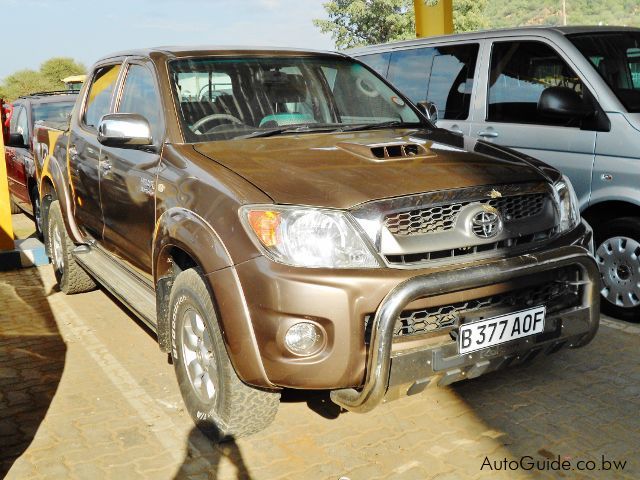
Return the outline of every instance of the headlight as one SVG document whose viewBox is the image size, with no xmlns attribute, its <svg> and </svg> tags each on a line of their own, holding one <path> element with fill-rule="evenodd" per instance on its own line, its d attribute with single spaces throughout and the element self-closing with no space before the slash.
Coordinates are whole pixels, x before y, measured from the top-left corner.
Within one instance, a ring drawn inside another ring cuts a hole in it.
<svg viewBox="0 0 640 480">
<path fill-rule="evenodd" d="M 554 185 L 560 220 L 559 223 L 559 233 L 563 233 L 576 227 L 580 221 L 580 215 L 577 198 L 571 182 L 567 177 L 563 175 L 562 179 Z"/>
<path fill-rule="evenodd" d="M 242 221 L 250 235 L 258 240 L 259 244 L 269 257 L 278 262 L 289 265 L 303 267 L 352 268 L 375 268 L 380 266 L 367 244 L 344 212 L 304 207 L 270 206 L 248 206 L 240 208 L 240 214 Z"/>
</svg>

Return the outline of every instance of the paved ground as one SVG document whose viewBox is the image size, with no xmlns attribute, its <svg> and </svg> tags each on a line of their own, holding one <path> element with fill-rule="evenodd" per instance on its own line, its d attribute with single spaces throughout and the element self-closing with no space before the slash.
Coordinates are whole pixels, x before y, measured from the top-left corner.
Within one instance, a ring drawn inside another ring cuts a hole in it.
<svg viewBox="0 0 640 480">
<path fill-rule="evenodd" d="M 253 479 L 348 479 L 505 478 L 640 478 L 640 361 L 640 326 L 605 320 L 596 340 L 583 350 L 563 351 L 525 368 L 512 369 L 383 405 L 369 415 L 339 414 L 323 394 L 287 396 L 272 427 L 258 435 L 223 446 L 213 446 L 195 429 L 183 408 L 172 369 L 150 333 L 102 291 L 68 297 L 57 291 L 50 267 L 0 273 L 0 475 L 12 479 L 192 478 Z M 595 471 L 490 471 L 487 463 L 518 460 L 525 455 L 544 466 L 559 457 L 575 467 L 595 467 Z M 601 471 L 603 455 L 607 461 L 626 461 L 625 471 Z"/>
</svg>

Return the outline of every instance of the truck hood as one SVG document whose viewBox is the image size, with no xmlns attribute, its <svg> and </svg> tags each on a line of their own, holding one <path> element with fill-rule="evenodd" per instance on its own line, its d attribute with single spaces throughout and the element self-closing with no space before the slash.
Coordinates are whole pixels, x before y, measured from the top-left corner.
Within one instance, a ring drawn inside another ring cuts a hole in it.
<svg viewBox="0 0 640 480">
<path fill-rule="evenodd" d="M 341 133 L 311 133 L 262 138 L 229 140 L 194 144 L 195 150 L 246 179 L 273 199 L 274 203 L 346 208 L 372 200 L 427 192 L 476 186 L 549 180 L 555 171 L 531 158 L 508 149 L 442 130 L 387 130 Z"/>
</svg>

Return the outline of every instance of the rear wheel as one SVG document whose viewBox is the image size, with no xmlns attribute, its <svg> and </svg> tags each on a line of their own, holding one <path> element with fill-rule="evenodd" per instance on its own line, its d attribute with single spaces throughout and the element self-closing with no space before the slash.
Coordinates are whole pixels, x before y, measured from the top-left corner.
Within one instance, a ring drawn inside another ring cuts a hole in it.
<svg viewBox="0 0 640 480">
<path fill-rule="evenodd" d="M 92 278 L 88 274 L 74 259 L 72 253 L 74 248 L 74 244 L 68 236 L 59 204 L 59 201 L 55 200 L 49 206 L 47 218 L 47 251 L 49 253 L 60 290 L 67 294 L 81 293 L 94 289 L 96 285 Z"/>
<path fill-rule="evenodd" d="M 255 388 L 244 384 L 237 375 L 228 357 L 211 296 L 199 272 L 195 269 L 188 269 L 178 274 L 171 289 L 170 302 L 173 362 L 183 399 L 189 413 L 198 427 L 213 440 L 218 441 L 250 435 L 266 428 L 274 420 L 279 404 L 280 394 Z"/>
<path fill-rule="evenodd" d="M 602 311 L 617 318 L 630 321 L 640 321 L 640 217 L 625 217 L 612 220 L 602 224 L 595 230 L 596 250 L 595 255 L 600 271 L 602 279 Z"/>
<path fill-rule="evenodd" d="M 38 238 L 42 239 L 43 237 L 42 211 L 41 207 L 41 203 L 37 187 L 35 185 L 31 191 L 32 206 L 33 210 L 34 221 L 36 228 L 36 233 Z"/>
</svg>

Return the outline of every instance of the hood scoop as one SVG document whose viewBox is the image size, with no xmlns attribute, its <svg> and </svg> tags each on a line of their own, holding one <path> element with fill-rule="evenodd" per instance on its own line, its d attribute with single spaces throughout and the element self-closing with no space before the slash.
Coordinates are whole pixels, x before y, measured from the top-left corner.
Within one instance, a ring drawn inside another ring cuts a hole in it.
<svg viewBox="0 0 640 480">
<path fill-rule="evenodd" d="M 381 143 L 375 144 L 364 144 L 345 142 L 339 142 L 337 147 L 367 159 L 376 161 L 412 159 L 434 157 L 436 154 L 418 143 L 404 142 Z"/>
</svg>

